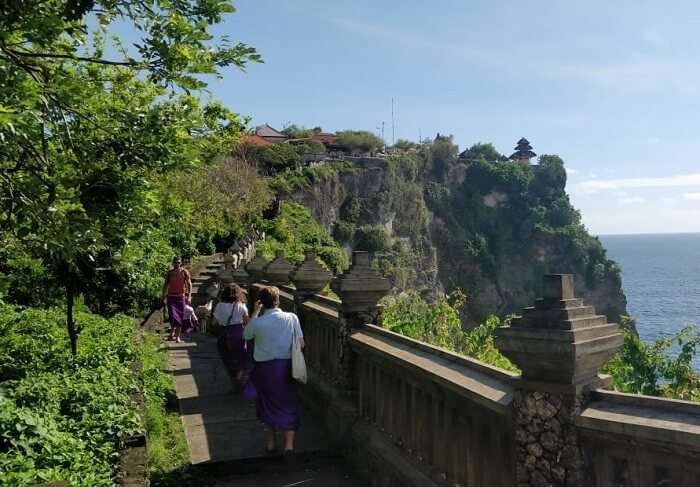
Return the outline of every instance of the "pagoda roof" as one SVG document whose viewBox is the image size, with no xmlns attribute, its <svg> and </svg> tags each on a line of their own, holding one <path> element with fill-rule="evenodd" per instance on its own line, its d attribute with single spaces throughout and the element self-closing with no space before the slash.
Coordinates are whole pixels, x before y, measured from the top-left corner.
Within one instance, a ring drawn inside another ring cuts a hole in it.
<svg viewBox="0 0 700 487">
<path fill-rule="evenodd" d="M 287 136 L 273 128 L 267 124 L 257 126 L 255 130 L 255 134 L 261 137 L 276 137 L 287 138 Z"/>
<path fill-rule="evenodd" d="M 512 154 L 509 158 L 511 160 L 529 158 L 537 157 L 535 156 L 538 155 L 531 150 L 518 150 Z"/>
</svg>

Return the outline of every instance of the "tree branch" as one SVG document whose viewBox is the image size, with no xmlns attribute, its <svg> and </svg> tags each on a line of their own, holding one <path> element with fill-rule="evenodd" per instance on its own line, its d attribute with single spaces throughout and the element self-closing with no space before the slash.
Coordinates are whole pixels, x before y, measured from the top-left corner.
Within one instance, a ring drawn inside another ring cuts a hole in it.
<svg viewBox="0 0 700 487">
<path fill-rule="evenodd" d="M 13 54 L 19 57 L 34 58 L 64 59 L 99 64 L 115 66 L 123 66 L 130 67 L 137 66 L 142 63 L 135 61 L 114 61 L 97 58 L 78 56 L 68 54 L 35 52 L 19 51 L 14 49 L 4 48 L 5 51 Z"/>
</svg>

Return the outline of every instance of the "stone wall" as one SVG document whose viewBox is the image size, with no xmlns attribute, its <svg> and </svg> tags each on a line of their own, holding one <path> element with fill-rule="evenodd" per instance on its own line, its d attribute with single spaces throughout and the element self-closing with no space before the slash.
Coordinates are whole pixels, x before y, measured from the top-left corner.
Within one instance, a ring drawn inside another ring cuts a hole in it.
<svg viewBox="0 0 700 487">
<path fill-rule="evenodd" d="M 574 283 L 571 275 L 546 275 L 542 297 L 508 328 L 499 329 L 495 344 L 522 369 L 522 375 L 516 375 L 463 356 L 416 341 L 381 328 L 380 298 L 389 291 L 388 282 L 371 269 L 366 253 L 355 253 L 350 271 L 333 279 L 331 286 L 341 300 L 316 295 L 332 278 L 310 255 L 298 268 L 285 267 L 283 255 L 261 268 L 262 281 L 249 286 L 250 295 L 272 281 L 281 287 L 282 308 L 298 313 L 304 330 L 309 383 L 301 389 L 303 399 L 324 419 L 333 445 L 342 452 L 357 474 L 371 486 L 604 487 L 700 486 L 700 404 L 615 393 L 604 389 L 610 381 L 597 371 L 621 345 L 620 330 L 574 296 Z M 281 270 L 289 268 L 286 278 Z"/>
</svg>

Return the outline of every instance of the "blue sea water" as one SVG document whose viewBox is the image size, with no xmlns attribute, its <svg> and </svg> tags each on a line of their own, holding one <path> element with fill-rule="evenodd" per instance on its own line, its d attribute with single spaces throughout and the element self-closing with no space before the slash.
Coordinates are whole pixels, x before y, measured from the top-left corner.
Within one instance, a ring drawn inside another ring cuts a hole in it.
<svg viewBox="0 0 700 487">
<path fill-rule="evenodd" d="M 688 323 L 696 324 L 700 331 L 700 234 L 647 234 L 643 235 L 615 235 L 599 236 L 608 253 L 608 257 L 614 260 L 621 266 L 623 289 L 627 297 L 629 314 L 636 319 L 638 332 L 641 338 L 647 341 L 652 341 L 662 337 L 670 337 Z M 695 369 L 700 370 L 700 356 L 695 363 Z"/>
</svg>

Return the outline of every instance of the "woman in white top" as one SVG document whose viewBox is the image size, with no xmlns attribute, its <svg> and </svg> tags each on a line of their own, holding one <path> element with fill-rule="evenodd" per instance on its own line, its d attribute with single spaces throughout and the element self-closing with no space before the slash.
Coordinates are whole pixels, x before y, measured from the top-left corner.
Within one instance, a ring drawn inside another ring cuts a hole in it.
<svg viewBox="0 0 700 487">
<path fill-rule="evenodd" d="M 279 289 L 273 286 L 262 288 L 251 321 L 244 331 L 245 339 L 255 339 L 254 366 L 250 378 L 257 392 L 256 403 L 257 418 L 269 427 L 267 449 L 270 454 L 278 448 L 276 433 L 284 434 L 284 454 L 293 453 L 295 431 L 300 427 L 295 385 L 291 377 L 291 350 L 294 337 L 298 337 L 300 346 L 304 347 L 303 336 L 298 317 L 294 313 L 284 312 L 279 307 Z"/>
<path fill-rule="evenodd" d="M 236 392 L 240 391 L 242 384 L 243 371 L 247 368 L 250 361 L 249 347 L 243 337 L 243 329 L 249 320 L 248 310 L 245 303 L 245 295 L 242 289 L 236 285 L 232 286 L 228 285 L 223 289 L 220 301 L 214 310 L 213 316 L 223 330 L 218 339 L 218 350 L 226 369 L 230 376 L 233 388 Z"/>
</svg>

